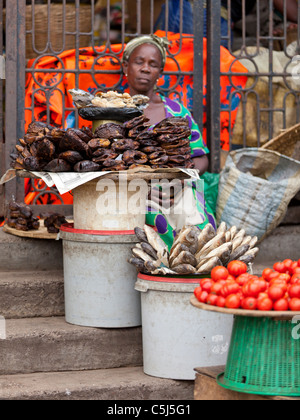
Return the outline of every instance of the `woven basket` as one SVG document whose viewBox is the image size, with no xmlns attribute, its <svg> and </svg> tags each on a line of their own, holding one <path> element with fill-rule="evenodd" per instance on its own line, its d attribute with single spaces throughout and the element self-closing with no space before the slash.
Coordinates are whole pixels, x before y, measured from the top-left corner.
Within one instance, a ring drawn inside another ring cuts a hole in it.
<svg viewBox="0 0 300 420">
<path fill-rule="evenodd" d="M 292 158 L 300 161 L 300 124 L 298 124 L 285 131 L 275 138 L 271 140 L 261 147 L 264 149 L 267 149 L 275 151 Z"/>
<path fill-rule="evenodd" d="M 34 10 L 34 22 L 32 18 L 32 5 L 26 6 L 26 31 L 33 31 L 33 22 L 34 24 L 34 40 L 31 33 L 26 33 L 26 59 L 30 59 L 46 53 L 54 54 L 58 54 L 63 51 L 76 48 L 76 38 L 74 34 L 76 31 L 76 9 L 74 4 L 67 4 L 65 10 L 65 17 L 63 13 L 63 8 L 61 4 L 50 4 L 50 18 L 48 15 L 48 5 L 35 5 Z M 91 35 L 85 35 L 92 32 L 92 13 L 91 6 L 87 5 L 81 5 L 79 16 L 79 34 L 84 34 L 79 36 L 79 48 L 88 47 L 91 43 Z M 50 20 L 50 33 L 48 39 L 48 20 Z M 5 23 L 5 9 L 3 17 Z M 74 33 L 72 35 L 68 34 L 70 32 Z M 37 54 L 34 49 L 38 51 Z M 46 47 L 48 47 L 45 52 Z"/>
</svg>

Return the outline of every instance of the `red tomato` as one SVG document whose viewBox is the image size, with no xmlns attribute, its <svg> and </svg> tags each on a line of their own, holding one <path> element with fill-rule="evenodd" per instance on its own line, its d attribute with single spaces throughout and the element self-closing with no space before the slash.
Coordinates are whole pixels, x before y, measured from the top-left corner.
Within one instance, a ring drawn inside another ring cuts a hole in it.
<svg viewBox="0 0 300 420">
<path fill-rule="evenodd" d="M 300 281 L 300 275 L 299 273 L 297 274 L 298 273 L 294 274 L 291 278 L 290 284 L 294 284 L 299 282 L 297 281 Z"/>
<path fill-rule="evenodd" d="M 202 292 L 200 295 L 198 300 L 202 303 L 206 303 L 207 302 L 207 298 L 209 294 L 207 293 L 209 292 L 203 291 Z"/>
<path fill-rule="evenodd" d="M 205 302 L 209 305 L 216 306 L 217 302 L 218 296 L 214 294 L 209 294 L 207 298 L 207 302 Z"/>
<path fill-rule="evenodd" d="M 253 280 L 255 281 L 251 281 L 248 286 L 248 296 L 251 297 L 257 298 L 260 293 L 262 292 L 261 287 L 259 283 L 260 282 Z"/>
<path fill-rule="evenodd" d="M 273 285 L 269 288 L 268 293 L 268 295 L 271 300 L 274 301 L 278 301 L 278 300 L 283 298 L 285 294 L 285 290 L 281 287 L 278 285 Z"/>
<path fill-rule="evenodd" d="M 258 299 L 257 304 L 258 310 L 263 311 L 271 311 L 273 308 L 273 303 L 271 299 L 267 297 L 263 297 L 265 298 Z"/>
<path fill-rule="evenodd" d="M 232 309 L 236 309 L 240 308 L 241 302 L 240 296 L 236 294 L 232 294 L 226 297 L 225 307 L 228 308 Z"/>
<path fill-rule="evenodd" d="M 284 273 L 288 270 L 287 269 L 284 263 L 282 262 L 278 262 L 273 265 L 274 270 L 280 273 Z"/>
<path fill-rule="evenodd" d="M 289 301 L 289 307 L 291 311 L 295 311 L 299 312 L 300 310 L 300 299 L 298 298 L 294 298 Z"/>
<path fill-rule="evenodd" d="M 273 271 L 273 272 L 269 274 L 268 279 L 269 283 L 270 282 L 275 279 L 279 277 L 278 276 L 281 274 L 279 272 L 275 271 Z"/>
<path fill-rule="evenodd" d="M 287 299 L 281 298 L 283 299 L 280 299 L 275 302 L 273 307 L 275 311 L 288 311 L 289 307 L 289 304 Z"/>
<path fill-rule="evenodd" d="M 299 268 L 300 266 L 300 258 L 297 262 L 298 266 Z"/>
<path fill-rule="evenodd" d="M 291 273 L 292 266 L 294 262 L 290 259 L 285 259 L 283 262 L 284 266 L 285 264 L 286 270 L 287 271 L 290 273 Z"/>
<path fill-rule="evenodd" d="M 220 291 L 221 296 L 225 297 L 225 298 L 230 295 L 238 293 L 240 291 L 240 287 L 238 283 L 234 282 L 229 283 L 229 282 L 222 286 L 222 287 Z"/>
<path fill-rule="evenodd" d="M 288 290 L 288 295 L 289 293 L 290 298 L 300 298 L 300 284 L 294 284 L 290 286 Z"/>
<path fill-rule="evenodd" d="M 225 280 L 226 280 L 229 274 L 228 269 L 223 266 L 218 266 L 214 268 L 213 269 L 211 272 L 211 277 L 214 281 Z"/>
<path fill-rule="evenodd" d="M 228 264 L 227 268 L 229 272 L 229 274 L 234 275 L 232 276 L 237 277 L 247 272 L 248 268 L 248 267 L 245 263 L 241 261 L 235 260 L 236 261 L 232 261 Z"/>
<path fill-rule="evenodd" d="M 212 294 L 219 295 L 223 286 L 220 282 L 215 282 L 217 283 L 214 283 L 211 289 L 210 293 Z"/>
<path fill-rule="evenodd" d="M 300 274 L 300 267 L 296 267 L 295 269 L 294 267 L 292 274 Z"/>
<path fill-rule="evenodd" d="M 263 292 L 261 293 L 260 293 L 257 299 L 258 301 L 264 299 L 265 298 L 269 298 L 268 293 L 264 292 Z"/>
<path fill-rule="evenodd" d="M 260 291 L 261 293 L 266 291 L 268 289 L 268 285 L 269 286 L 267 281 L 262 278 L 264 277 L 262 277 L 257 280 L 259 281 L 257 281 L 259 285 L 261 290 Z"/>
<path fill-rule="evenodd" d="M 226 280 L 227 281 L 231 280 L 232 281 L 236 281 L 236 279 L 233 275 L 229 274 Z"/>
<path fill-rule="evenodd" d="M 202 288 L 201 287 L 197 287 L 194 291 L 194 294 L 197 299 L 200 300 L 199 298 L 202 292 Z"/>
<path fill-rule="evenodd" d="M 274 272 L 271 268 L 267 268 L 263 270 L 262 277 L 267 281 L 269 281 L 269 275 Z"/>
<path fill-rule="evenodd" d="M 242 292 L 244 297 L 249 297 L 249 287 L 250 283 L 249 281 L 245 283 L 242 287 Z"/>
<path fill-rule="evenodd" d="M 289 274 L 285 273 L 280 273 L 276 279 L 279 279 L 285 281 L 287 283 L 289 283 L 291 279 L 291 276 Z"/>
<path fill-rule="evenodd" d="M 220 296 L 219 295 L 216 303 L 216 306 L 224 308 L 226 303 L 226 299 L 224 297 Z"/>
<path fill-rule="evenodd" d="M 207 292 L 208 293 L 212 292 L 211 291 L 211 289 L 214 283 L 212 279 L 207 279 L 206 281 L 202 283 L 201 281 L 201 284 L 202 290 Z"/>
<path fill-rule="evenodd" d="M 200 280 L 200 286 L 202 287 L 204 283 L 209 282 L 207 281 L 211 282 L 213 280 L 210 278 L 204 278 Z"/>
<path fill-rule="evenodd" d="M 275 278 L 277 279 L 273 279 L 269 284 L 269 288 L 273 286 L 277 286 L 281 288 L 286 292 L 288 289 L 288 285 L 285 281 Z"/>
<path fill-rule="evenodd" d="M 242 308 L 248 310 L 256 310 L 257 306 L 257 299 L 252 297 L 247 297 L 243 299 L 241 303 Z"/>
<path fill-rule="evenodd" d="M 241 286 L 244 286 L 242 285 L 246 284 L 249 279 L 250 275 L 247 273 L 243 273 L 245 274 L 242 274 L 236 278 L 236 282 Z"/>
</svg>

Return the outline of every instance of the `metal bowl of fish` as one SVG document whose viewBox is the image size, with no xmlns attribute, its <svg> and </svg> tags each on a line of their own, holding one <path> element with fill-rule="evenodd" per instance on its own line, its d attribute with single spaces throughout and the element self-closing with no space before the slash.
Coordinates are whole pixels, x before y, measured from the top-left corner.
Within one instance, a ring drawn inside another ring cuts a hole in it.
<svg viewBox="0 0 300 420">
<path fill-rule="evenodd" d="M 222 222 L 216 231 L 211 224 L 207 224 L 202 230 L 195 226 L 184 226 L 177 234 L 170 250 L 155 229 L 147 225 L 143 229 L 136 227 L 135 232 L 138 241 L 132 249 L 132 255 L 128 262 L 135 266 L 139 272 L 156 276 L 158 275 L 175 277 L 178 276 L 196 276 L 201 277 L 210 274 L 213 268 L 217 266 L 227 266 L 232 260 L 239 260 L 249 264 L 253 262 L 259 251 L 257 246 L 258 238 L 247 235 L 244 229 L 239 229 L 235 226 L 228 228 L 225 222 Z"/>
</svg>

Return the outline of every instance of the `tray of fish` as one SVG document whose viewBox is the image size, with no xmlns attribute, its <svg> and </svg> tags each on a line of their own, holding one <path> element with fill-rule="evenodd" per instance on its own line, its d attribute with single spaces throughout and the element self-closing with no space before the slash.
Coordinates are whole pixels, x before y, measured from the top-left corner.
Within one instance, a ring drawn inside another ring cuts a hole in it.
<svg viewBox="0 0 300 420">
<path fill-rule="evenodd" d="M 94 96 L 78 89 L 69 90 L 69 91 L 73 98 L 73 100 L 78 109 L 79 115 L 83 118 L 90 121 L 101 120 L 112 120 L 124 122 L 139 116 L 143 114 L 144 109 L 148 106 L 149 98 L 142 95 L 135 95 L 131 97 L 128 93 L 119 93 L 114 91 L 104 92 L 99 92 Z"/>
<path fill-rule="evenodd" d="M 32 122 L 29 126 L 24 138 L 19 139 L 15 152 L 11 154 L 11 165 L 14 169 L 19 170 L 53 172 L 73 172 L 122 171 L 139 167 L 147 167 L 152 169 L 181 168 L 193 168 L 194 164 L 191 158 L 191 149 L 189 139 L 191 132 L 187 118 L 175 117 L 167 118 L 158 124 L 154 128 L 150 126 L 149 121 L 143 114 L 121 124 L 112 122 L 101 125 L 93 132 L 87 126 L 80 129 L 72 128 L 65 130 L 37 121 Z"/>
<path fill-rule="evenodd" d="M 181 229 L 176 236 L 171 251 L 167 246 L 160 236 L 152 227 L 145 225 L 143 229 L 137 227 L 135 231 L 138 241 L 136 245 L 132 248 L 132 256 L 128 262 L 135 266 L 138 271 L 146 274 L 167 276 L 172 275 L 176 276 L 181 275 L 185 276 L 210 274 L 213 268 L 217 266 L 227 266 L 230 261 L 237 260 L 243 261 L 247 264 L 253 263 L 259 251 L 257 246 L 258 238 L 247 235 L 244 229 L 238 230 L 235 226 L 228 228 L 225 222 L 222 222 L 216 232 L 213 226 L 209 224 L 202 230 L 195 226 L 186 226 Z"/>
</svg>

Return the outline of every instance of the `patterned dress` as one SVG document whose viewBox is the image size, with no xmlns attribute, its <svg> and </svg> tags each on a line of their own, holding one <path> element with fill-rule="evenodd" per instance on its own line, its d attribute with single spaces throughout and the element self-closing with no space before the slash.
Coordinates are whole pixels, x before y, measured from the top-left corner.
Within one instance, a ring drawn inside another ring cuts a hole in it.
<svg viewBox="0 0 300 420">
<path fill-rule="evenodd" d="M 191 207 L 194 213 L 191 219 L 191 215 L 187 216 L 186 222 L 189 224 L 193 219 L 195 225 L 202 229 L 210 222 L 215 228 L 217 227 L 214 212 L 206 199 L 205 192 L 209 190 L 211 179 L 210 177 L 207 184 L 207 177 L 211 174 L 204 174 L 200 180 L 193 179 L 187 182 L 185 188 L 188 189 L 187 196 L 192 203 Z M 184 117 L 188 119 L 192 134 L 190 138 L 190 144 L 192 151 L 191 158 L 200 157 L 209 153 L 206 143 L 203 139 L 198 126 L 188 109 L 178 102 L 160 95 L 165 107 L 166 119 L 173 116 L 180 117 Z M 159 207 L 149 200 L 146 215 L 146 223 L 156 228 L 161 237 L 170 249 L 173 244 L 174 239 L 178 226 L 174 226 L 174 221 L 176 224 L 176 217 L 171 217 L 166 213 L 163 208 Z M 183 220 L 182 215 L 178 214 L 177 223 Z"/>
</svg>

